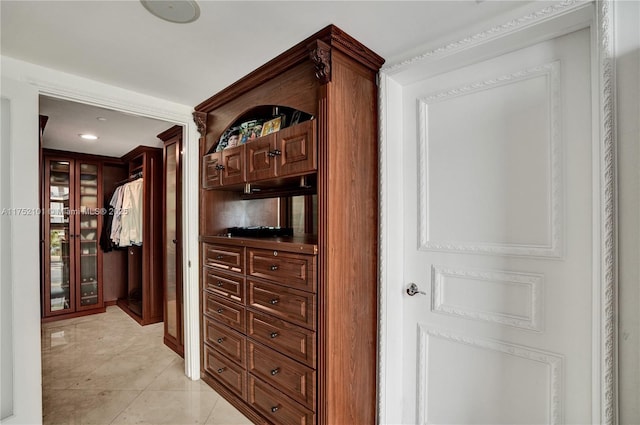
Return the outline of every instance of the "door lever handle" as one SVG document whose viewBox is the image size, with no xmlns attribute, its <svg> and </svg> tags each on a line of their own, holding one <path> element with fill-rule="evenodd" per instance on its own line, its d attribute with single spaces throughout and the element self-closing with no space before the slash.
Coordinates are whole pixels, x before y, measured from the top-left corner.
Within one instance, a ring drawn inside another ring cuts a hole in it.
<svg viewBox="0 0 640 425">
<path fill-rule="evenodd" d="M 406 291 L 409 296 L 413 296 L 417 294 L 427 295 L 426 292 L 422 291 L 419 290 L 418 286 L 414 283 L 410 283 L 410 284 Z"/>
</svg>

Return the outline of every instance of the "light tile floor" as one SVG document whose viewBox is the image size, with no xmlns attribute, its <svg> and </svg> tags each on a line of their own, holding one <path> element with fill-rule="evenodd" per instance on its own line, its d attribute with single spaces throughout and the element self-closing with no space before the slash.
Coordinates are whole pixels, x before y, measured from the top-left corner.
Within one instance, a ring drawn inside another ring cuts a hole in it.
<svg viewBox="0 0 640 425">
<path fill-rule="evenodd" d="M 184 374 L 184 360 L 163 344 L 163 323 L 141 326 L 116 306 L 107 307 L 106 313 L 42 324 L 43 423 L 47 425 L 60 424 L 161 424 L 185 425 L 192 424 L 225 425 L 248 425 L 252 423 L 202 381 L 191 381 Z"/>
</svg>

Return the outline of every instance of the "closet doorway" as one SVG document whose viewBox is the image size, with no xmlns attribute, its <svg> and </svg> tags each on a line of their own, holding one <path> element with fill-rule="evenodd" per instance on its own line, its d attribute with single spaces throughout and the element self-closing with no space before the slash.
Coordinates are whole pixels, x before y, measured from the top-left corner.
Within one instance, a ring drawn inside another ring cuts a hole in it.
<svg viewBox="0 0 640 425">
<path fill-rule="evenodd" d="M 182 138 L 182 127 L 174 123 L 49 96 L 40 95 L 40 133 L 41 207 L 43 212 L 41 223 L 41 310 L 43 323 L 104 313 L 106 309 L 120 308 L 141 326 L 166 321 L 167 313 L 173 320 L 183 309 L 176 309 L 176 296 L 169 301 L 175 311 L 167 311 L 164 286 L 168 275 L 175 287 L 175 280 L 181 280 L 179 241 L 182 234 L 171 235 L 172 249 L 171 255 L 179 260 L 165 263 L 166 247 L 164 233 L 168 200 L 172 211 L 181 211 L 181 199 L 165 195 L 165 141 L 160 137 L 170 129 Z M 140 187 L 138 195 L 126 200 L 127 205 L 109 209 L 117 189 Z M 133 214 L 121 215 L 119 225 L 129 226 L 128 241 L 114 241 L 115 229 L 107 224 L 116 224 L 115 218 L 122 210 Z M 43 344 L 67 343 L 70 335 L 45 334 L 43 326 Z M 181 170 L 175 168 L 176 158 L 172 158 L 172 166 L 169 170 L 176 185 L 180 185 Z M 108 340 L 114 339 L 113 330 L 104 326 L 99 337 Z M 81 335 L 72 335 L 73 341 L 69 348 L 74 351 Z M 46 391 L 47 378 L 43 375 L 43 383 Z M 173 340 L 177 331 L 171 327 Z M 98 360 L 105 353 L 95 353 Z"/>
</svg>

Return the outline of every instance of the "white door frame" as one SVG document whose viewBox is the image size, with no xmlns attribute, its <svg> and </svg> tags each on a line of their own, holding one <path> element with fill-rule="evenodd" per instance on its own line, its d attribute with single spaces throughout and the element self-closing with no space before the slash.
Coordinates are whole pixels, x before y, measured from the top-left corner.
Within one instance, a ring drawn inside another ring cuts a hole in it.
<svg viewBox="0 0 640 425">
<path fill-rule="evenodd" d="M 508 49 L 505 40 L 524 46 L 583 28 L 591 28 L 593 147 L 593 202 L 593 234 L 594 242 L 592 349 L 592 422 L 613 425 L 618 423 L 617 319 L 618 315 L 617 290 L 617 178 L 615 98 L 614 1 L 606 0 L 583 2 L 570 0 L 542 8 L 537 2 L 517 18 L 507 17 L 502 25 L 496 25 L 474 34 L 467 34 L 456 41 L 432 48 L 420 56 L 384 67 L 380 72 L 379 102 L 380 212 L 380 245 L 378 419 L 380 424 L 403 423 L 403 398 L 413 396 L 402 392 L 402 304 L 405 285 L 403 274 L 403 225 L 401 221 L 403 200 L 401 186 L 403 180 L 402 159 L 403 128 L 402 85 L 419 76 L 441 71 L 452 63 L 465 64 L 486 58 L 489 50 Z"/>
<path fill-rule="evenodd" d="M 30 84 L 36 87 L 39 95 L 44 95 L 86 104 L 144 117 L 166 121 L 183 126 L 183 193 L 182 215 L 183 219 L 183 286 L 183 296 L 184 308 L 183 313 L 185 374 L 193 380 L 200 379 L 199 333 L 199 276 L 197 270 L 198 249 L 199 173 L 199 135 L 189 107 L 165 102 L 158 106 L 158 99 L 149 98 L 147 103 L 144 99 L 145 95 L 121 90 L 114 94 L 113 87 L 102 87 L 102 83 L 97 83 L 82 79 L 81 84 L 71 81 L 54 81 L 38 76 L 28 78 Z M 87 84 L 96 86 L 93 90 L 78 88 Z M 191 259 L 195 260 L 192 268 Z"/>
</svg>

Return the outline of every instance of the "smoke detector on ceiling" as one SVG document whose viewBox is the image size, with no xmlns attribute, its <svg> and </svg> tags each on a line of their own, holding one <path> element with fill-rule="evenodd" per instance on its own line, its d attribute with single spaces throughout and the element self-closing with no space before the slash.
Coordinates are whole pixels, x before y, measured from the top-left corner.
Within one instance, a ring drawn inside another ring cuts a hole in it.
<svg viewBox="0 0 640 425">
<path fill-rule="evenodd" d="M 197 20 L 200 14 L 200 8 L 195 0 L 140 0 L 143 6 L 153 15 L 167 21 L 175 23 L 189 23 Z"/>
</svg>

